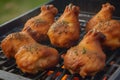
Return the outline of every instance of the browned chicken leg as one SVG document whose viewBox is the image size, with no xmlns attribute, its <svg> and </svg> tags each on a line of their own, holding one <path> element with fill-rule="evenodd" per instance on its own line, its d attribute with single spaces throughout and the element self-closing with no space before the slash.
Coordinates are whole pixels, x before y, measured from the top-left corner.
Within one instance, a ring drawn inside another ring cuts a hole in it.
<svg viewBox="0 0 120 80">
<path fill-rule="evenodd" d="M 80 24 L 78 20 L 79 11 L 79 7 L 78 7 L 74 5 L 70 4 L 71 5 L 66 6 L 65 10 L 63 14 L 61 16 L 50 28 L 48 32 L 48 35 L 52 44 L 55 46 L 63 48 L 68 48 L 76 44 L 76 43 L 79 39 L 80 35 Z"/>
<path fill-rule="evenodd" d="M 3 52 L 8 58 L 13 57 L 14 57 L 14 56 L 17 52 L 21 46 L 29 44 L 36 42 L 34 39 L 31 39 L 33 38 L 26 33 L 22 32 L 15 32 L 17 33 L 12 33 L 8 35 L 5 39 L 3 39 L 1 43 L 1 47 L 3 51 Z"/>
<path fill-rule="evenodd" d="M 103 34 L 99 33 L 101 32 L 93 31 L 89 31 L 84 37 L 82 41 L 76 46 L 69 49 L 65 55 L 64 58 L 64 64 L 65 68 L 69 70 L 72 73 L 78 73 L 84 78 L 86 76 L 92 76 L 96 74 L 96 73 L 104 68 L 105 64 L 106 57 L 103 51 L 102 50 L 101 45 L 101 41 L 102 41 L 104 37 Z"/>
<path fill-rule="evenodd" d="M 119 47 L 120 47 L 120 22 L 116 20 L 109 20 L 109 21 L 98 23 L 94 28 L 98 30 L 103 33 L 106 37 L 106 38 L 103 43 L 104 46 L 108 47 L 113 50 Z"/>
<path fill-rule="evenodd" d="M 87 31 L 91 30 L 94 26 L 100 22 L 103 22 L 111 19 L 112 17 L 113 12 L 115 9 L 115 7 L 109 3 L 105 3 L 107 4 L 103 4 L 101 9 L 93 18 L 89 20 L 86 26 L 86 31 Z"/>
<path fill-rule="evenodd" d="M 15 56 L 16 62 L 18 66 L 23 72 L 32 73 L 37 73 L 37 72 L 48 68 L 53 67 L 58 63 L 59 58 L 58 51 L 55 49 L 47 46 L 41 45 L 37 43 L 33 43 L 35 44 L 32 44 L 21 47 Z"/>
<path fill-rule="evenodd" d="M 45 5 L 41 7 L 41 13 L 37 16 L 34 17 L 30 19 L 26 22 L 24 27 L 22 31 L 25 32 L 29 33 L 29 35 L 31 35 L 33 39 L 34 39 L 38 42 L 40 42 L 48 40 L 47 32 L 48 32 L 49 27 L 53 24 L 55 15 L 56 15 L 58 11 L 57 8 L 56 8 L 52 5 Z"/>
</svg>

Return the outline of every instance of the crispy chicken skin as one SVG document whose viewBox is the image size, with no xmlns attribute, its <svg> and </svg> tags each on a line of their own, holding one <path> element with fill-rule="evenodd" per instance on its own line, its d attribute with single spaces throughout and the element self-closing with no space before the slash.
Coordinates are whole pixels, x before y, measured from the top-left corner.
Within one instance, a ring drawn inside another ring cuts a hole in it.
<svg viewBox="0 0 120 80">
<path fill-rule="evenodd" d="M 63 48 L 68 48 L 76 44 L 76 43 L 79 39 L 80 35 L 80 24 L 78 20 L 79 11 L 79 7 L 71 4 L 67 6 L 66 7 L 64 11 L 64 12 L 60 17 L 50 28 L 48 32 L 48 35 L 50 39 L 52 45 Z"/>
<path fill-rule="evenodd" d="M 1 43 L 1 47 L 3 51 L 3 52 L 8 58 L 13 57 L 14 57 L 14 56 L 17 52 L 21 46 L 36 42 L 34 39 L 31 39 L 33 38 L 26 33 L 22 32 L 15 32 L 17 33 L 12 33 L 8 35 L 5 39 L 3 39 Z"/>
<path fill-rule="evenodd" d="M 92 76 L 96 74 L 96 73 L 104 68 L 105 64 L 106 56 L 102 50 L 101 45 L 101 41 L 104 40 L 105 36 L 99 32 L 98 33 L 95 29 L 95 31 L 90 31 L 85 35 L 83 39 L 77 46 L 70 48 L 67 52 L 64 57 L 64 65 L 66 69 L 67 69 L 72 73 L 78 73 L 84 78 L 86 76 Z"/>
<path fill-rule="evenodd" d="M 58 51 L 55 49 L 47 46 L 41 45 L 37 43 L 33 44 L 32 44 L 21 47 L 15 56 L 16 62 L 19 68 L 24 72 L 29 73 L 33 73 L 31 74 L 37 73 L 37 72 L 48 68 L 53 67 L 58 63 L 59 58 Z"/>
<path fill-rule="evenodd" d="M 109 3 L 105 3 L 107 4 L 103 4 L 101 10 L 94 16 L 92 16 L 94 17 L 90 19 L 86 25 L 86 31 L 87 31 L 91 30 L 94 26 L 100 22 L 103 22 L 111 19 L 112 17 L 113 12 L 115 9 L 115 7 Z"/>
<path fill-rule="evenodd" d="M 57 8 L 56 8 L 52 5 L 43 5 L 41 8 L 41 13 L 38 15 L 30 19 L 26 22 L 24 27 L 22 31 L 25 32 L 29 33 L 33 38 L 34 39 L 38 42 L 47 41 L 48 39 L 47 33 L 49 28 L 53 23 L 54 22 L 54 18 L 58 11 Z"/>
<path fill-rule="evenodd" d="M 120 22 L 116 20 L 109 20 L 109 21 L 98 23 L 94 28 L 98 30 L 103 33 L 106 37 L 106 38 L 103 43 L 103 47 L 104 46 L 108 47 L 113 50 L 119 47 L 120 47 Z"/>
</svg>

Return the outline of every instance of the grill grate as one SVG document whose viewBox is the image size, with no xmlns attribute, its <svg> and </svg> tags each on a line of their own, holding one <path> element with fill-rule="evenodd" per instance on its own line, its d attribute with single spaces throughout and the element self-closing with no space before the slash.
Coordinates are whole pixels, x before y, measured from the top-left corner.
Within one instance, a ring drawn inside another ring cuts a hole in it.
<svg viewBox="0 0 120 80">
<path fill-rule="evenodd" d="M 70 74 L 67 70 L 62 67 L 63 65 L 63 59 L 61 58 L 58 65 L 55 67 L 50 69 L 44 70 L 46 71 L 41 71 L 36 74 L 32 75 L 33 74 L 28 74 L 24 73 L 19 69 L 18 68 L 16 64 L 14 59 L 7 59 L 4 55 L 1 49 L 0 47 L 0 70 L 3 71 L 2 74 L 6 74 L 10 73 L 8 74 L 18 75 L 21 76 L 19 80 L 23 80 L 27 78 L 29 80 L 29 79 L 36 80 L 60 80 L 66 77 L 67 77 L 66 80 L 75 80 L 73 79 L 80 80 L 107 80 L 112 77 L 112 79 L 109 80 L 111 80 L 114 78 L 111 76 L 117 73 L 117 72 L 120 68 L 120 54 L 119 56 L 120 49 L 116 49 L 115 51 L 105 50 L 103 51 L 105 52 L 107 56 L 106 65 L 104 70 L 98 73 L 93 77 L 87 77 L 84 79 L 83 79 L 77 74 Z M 80 41 L 82 39 L 85 33 L 85 27 L 87 20 L 89 20 L 91 17 L 91 15 L 80 14 L 79 17 L 80 24 L 82 28 L 81 27 L 81 32 L 82 32 L 80 37 Z M 20 26 L 15 28 L 9 32 L 4 35 L 0 37 L 0 41 L 5 38 L 5 36 L 13 32 L 20 31 L 22 29 L 23 25 Z M 65 50 L 67 49 L 56 48 L 60 53 L 60 56 L 67 51 Z M 55 47 L 51 45 L 49 41 L 46 43 L 42 43 L 47 45 L 52 47 Z M 10 75 L 10 76 L 8 75 L 8 77 L 14 77 L 18 80 L 16 76 L 12 76 Z M 58 16 L 56 16 L 56 20 L 60 15 L 62 14 L 58 14 Z M 0 79 L 0 80 L 4 79 L 3 80 L 7 78 L 4 77 Z M 51 73 L 48 76 L 48 74 L 50 71 Z M 10 79 L 13 80 L 13 78 Z M 2 77 L 1 75 L 0 77 Z"/>
</svg>

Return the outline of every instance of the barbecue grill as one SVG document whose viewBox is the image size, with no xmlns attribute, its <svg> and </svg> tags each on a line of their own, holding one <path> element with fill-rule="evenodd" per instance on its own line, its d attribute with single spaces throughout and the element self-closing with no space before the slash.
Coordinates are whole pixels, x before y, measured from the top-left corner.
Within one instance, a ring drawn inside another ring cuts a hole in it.
<svg viewBox="0 0 120 80">
<path fill-rule="evenodd" d="M 63 80 L 75 80 L 75 78 L 78 80 L 120 80 L 120 48 L 116 49 L 117 50 L 112 51 L 108 49 L 105 49 L 104 52 L 105 52 L 107 57 L 106 64 L 105 68 L 94 76 L 93 77 L 89 76 L 84 79 L 78 74 L 70 74 L 69 71 L 68 71 L 62 67 L 63 65 L 63 61 L 62 57 L 59 61 L 59 63 L 56 67 L 52 68 L 42 71 L 40 71 L 36 74 L 31 74 L 23 73 L 17 66 L 14 59 L 7 59 L 4 55 L 1 48 L 0 49 L 0 80 Z M 82 29 L 81 30 L 80 40 L 82 39 L 85 33 L 85 27 L 86 23 L 94 14 L 100 10 L 102 4 L 108 2 L 109 2 L 115 6 L 116 8 L 115 12 L 114 13 L 114 18 L 118 20 L 120 20 L 120 12 L 118 8 L 120 7 L 120 1 L 118 0 L 81 0 L 52 0 L 49 2 L 45 4 L 52 4 L 58 8 L 59 12 L 56 17 L 56 20 L 61 15 L 65 8 L 65 6 L 69 4 L 70 3 L 72 3 L 78 6 L 80 6 L 80 11 L 79 18 L 80 24 Z M 0 26 L 0 41 L 5 38 L 8 34 L 15 32 L 21 31 L 21 30 L 23 27 L 25 22 L 30 18 L 40 13 L 40 6 L 36 8 L 14 19 L 5 23 Z M 66 49 L 57 48 L 55 47 L 59 52 L 60 54 L 61 55 L 66 52 Z M 50 43 L 49 41 L 45 43 L 41 43 L 52 47 L 53 47 Z M 66 79 L 62 79 L 65 78 L 66 76 Z"/>
</svg>

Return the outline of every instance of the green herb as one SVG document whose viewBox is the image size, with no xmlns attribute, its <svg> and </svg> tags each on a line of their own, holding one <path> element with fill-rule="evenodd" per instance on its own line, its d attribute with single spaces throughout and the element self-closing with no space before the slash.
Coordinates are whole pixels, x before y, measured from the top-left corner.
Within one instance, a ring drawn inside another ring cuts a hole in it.
<svg viewBox="0 0 120 80">
<path fill-rule="evenodd" d="M 86 53 L 86 49 L 87 48 L 83 47 L 82 52 L 82 54 L 85 54 Z"/>
<path fill-rule="evenodd" d="M 10 35 L 10 37 L 11 41 L 13 39 L 21 40 L 25 39 L 25 36 L 24 35 L 19 33 L 20 32 L 17 32 Z"/>
<path fill-rule="evenodd" d="M 26 50 L 32 53 L 32 54 L 37 52 L 38 53 L 39 46 L 35 44 L 27 46 L 25 46 L 23 47 L 27 49 Z"/>
<path fill-rule="evenodd" d="M 67 25 L 68 23 L 68 22 L 63 20 L 63 21 L 60 22 L 64 25 Z"/>
<path fill-rule="evenodd" d="M 40 18 L 39 19 L 35 19 L 35 23 L 37 24 L 38 23 L 45 23 L 46 21 Z"/>
<path fill-rule="evenodd" d="M 77 57 L 78 55 L 78 53 L 76 49 L 74 52 L 76 55 Z"/>
<path fill-rule="evenodd" d="M 63 32 L 67 33 L 68 32 L 64 30 L 67 28 L 68 24 L 68 22 L 66 21 L 60 21 L 55 23 L 52 25 L 52 28 L 54 32 L 58 32 L 58 34 L 61 34 Z M 61 31 L 59 33 L 57 29 L 61 27 L 62 27 L 66 28 Z"/>
<path fill-rule="evenodd" d="M 98 27 L 102 27 L 102 24 L 100 23 L 99 22 Z"/>
</svg>

